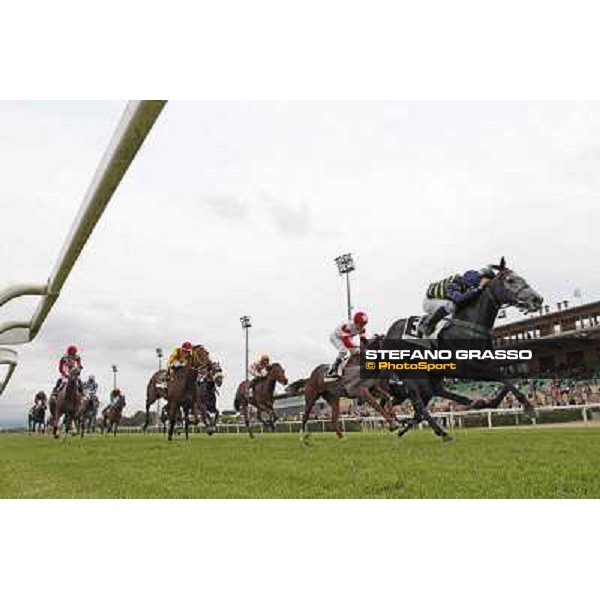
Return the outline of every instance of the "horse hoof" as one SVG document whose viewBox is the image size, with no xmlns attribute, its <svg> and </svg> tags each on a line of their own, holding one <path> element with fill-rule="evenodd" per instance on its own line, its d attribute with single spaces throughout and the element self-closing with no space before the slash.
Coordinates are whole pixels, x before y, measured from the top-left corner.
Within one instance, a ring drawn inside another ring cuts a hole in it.
<svg viewBox="0 0 600 600">
<path fill-rule="evenodd" d="M 447 434 L 442 437 L 442 441 L 445 443 L 453 443 L 456 441 L 454 437 L 448 434 Z"/>
</svg>

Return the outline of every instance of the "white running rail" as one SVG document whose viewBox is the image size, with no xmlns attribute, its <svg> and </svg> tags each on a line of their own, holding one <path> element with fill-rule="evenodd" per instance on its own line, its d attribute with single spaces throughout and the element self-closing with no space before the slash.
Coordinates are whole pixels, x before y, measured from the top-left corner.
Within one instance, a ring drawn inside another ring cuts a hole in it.
<svg viewBox="0 0 600 600">
<path fill-rule="evenodd" d="M 0 344 L 21 344 L 29 342 L 35 338 L 56 301 L 69 274 L 98 221 L 165 105 L 167 101 L 147 100 L 129 102 L 83 200 L 82 204 L 61 250 L 54 268 L 46 284 L 27 284 L 12 286 L 0 291 L 0 307 L 16 297 L 27 295 L 39 295 L 41 299 L 30 320 L 24 321 L 8 321 L 0 323 Z M 0 385 L 0 394 L 3 392 L 16 365 L 16 355 L 13 362 L 9 366 L 9 375 Z M 0 348 L 0 353 L 6 353 L 7 358 L 11 351 L 5 348 Z"/>
</svg>

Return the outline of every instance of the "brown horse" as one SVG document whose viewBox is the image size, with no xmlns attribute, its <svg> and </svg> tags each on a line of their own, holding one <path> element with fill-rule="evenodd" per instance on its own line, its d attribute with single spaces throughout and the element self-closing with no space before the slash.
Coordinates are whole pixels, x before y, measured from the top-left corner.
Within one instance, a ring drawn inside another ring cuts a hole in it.
<svg viewBox="0 0 600 600">
<path fill-rule="evenodd" d="M 150 408 L 159 398 L 167 399 L 167 370 L 162 369 L 155 372 L 151 377 L 147 385 L 146 404 L 146 415 L 145 422 L 143 426 L 143 431 L 146 431 L 149 425 L 150 419 Z"/>
<path fill-rule="evenodd" d="M 278 363 L 274 363 L 269 366 L 267 375 L 257 380 L 254 386 L 253 394 L 250 394 L 250 385 L 248 381 L 244 381 L 239 384 L 234 401 L 234 406 L 236 410 L 242 413 L 248 433 L 253 437 L 250 427 L 248 411 L 248 404 L 257 408 L 257 418 L 267 427 L 274 431 L 277 417 L 273 408 L 274 400 L 274 391 L 277 383 L 287 386 L 288 380 L 283 367 Z M 262 418 L 262 412 L 268 412 L 270 420 L 265 422 Z"/>
<path fill-rule="evenodd" d="M 342 439 L 343 433 L 339 417 L 339 402 L 341 397 L 366 401 L 374 410 L 383 416 L 391 431 L 399 428 L 401 423 L 397 418 L 393 410 L 394 397 L 388 392 L 386 382 L 375 380 L 364 380 L 360 378 L 359 355 L 357 354 L 350 358 L 345 368 L 341 378 L 331 381 L 326 381 L 326 374 L 330 366 L 323 363 L 314 369 L 308 379 L 295 382 L 287 389 L 291 391 L 298 391 L 304 387 L 305 406 L 301 432 L 303 440 L 307 437 L 306 426 L 315 403 L 319 398 L 323 398 L 330 405 L 332 426 L 337 436 Z M 370 343 L 369 348 L 373 348 L 381 344 L 381 338 L 378 337 Z"/>
<path fill-rule="evenodd" d="M 121 395 L 118 398 L 115 403 L 106 407 L 102 410 L 100 424 L 102 434 L 112 432 L 115 437 L 122 417 L 123 408 L 125 407 L 126 403 L 125 397 Z"/>
<path fill-rule="evenodd" d="M 184 428 L 187 441 L 189 438 L 189 418 L 190 412 L 194 411 L 194 417 L 198 417 L 195 413 L 197 405 L 197 390 L 198 368 L 191 364 L 176 369 L 168 381 L 167 386 L 167 407 L 169 424 L 168 433 L 168 441 L 172 441 L 172 439 L 176 424 L 182 410 L 183 412 Z"/>
<path fill-rule="evenodd" d="M 143 426 L 143 431 L 147 430 L 150 420 L 150 407 L 160 398 L 165 399 L 168 403 L 168 382 L 169 376 L 167 370 L 161 369 L 152 375 L 147 385 L 146 396 L 146 415 L 145 422 Z M 190 364 L 196 368 L 205 366 L 210 364 L 210 357 L 208 352 L 203 345 L 195 345 L 192 351 L 192 357 Z"/>
<path fill-rule="evenodd" d="M 56 395 L 52 395 L 50 401 L 50 410 L 52 415 L 53 425 L 53 434 L 55 438 L 59 438 L 59 428 L 60 418 L 64 415 L 65 434 L 68 434 L 72 424 L 76 424 L 79 411 L 79 407 L 81 403 L 80 384 L 79 380 L 80 368 L 75 366 L 70 371 L 66 384 L 59 391 Z"/>
</svg>

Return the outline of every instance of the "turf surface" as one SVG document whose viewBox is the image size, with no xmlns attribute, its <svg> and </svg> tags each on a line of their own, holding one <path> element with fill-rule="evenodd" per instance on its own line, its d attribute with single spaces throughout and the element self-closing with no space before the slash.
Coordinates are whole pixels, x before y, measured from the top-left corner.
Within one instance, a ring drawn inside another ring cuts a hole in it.
<svg viewBox="0 0 600 600">
<path fill-rule="evenodd" d="M 460 430 L 456 432 L 457 443 L 445 446 L 428 431 L 412 432 L 401 440 L 389 433 L 354 433 L 341 442 L 330 434 L 313 434 L 310 445 L 301 445 L 297 434 L 262 434 L 251 440 L 242 435 L 193 435 L 188 443 L 180 437 L 170 444 L 160 435 L 121 435 L 116 438 L 95 436 L 54 441 L 48 436 L 0 435 L 0 497 L 5 498 L 599 498 L 600 491 L 600 428 L 581 428 L 557 429 Z"/>
</svg>

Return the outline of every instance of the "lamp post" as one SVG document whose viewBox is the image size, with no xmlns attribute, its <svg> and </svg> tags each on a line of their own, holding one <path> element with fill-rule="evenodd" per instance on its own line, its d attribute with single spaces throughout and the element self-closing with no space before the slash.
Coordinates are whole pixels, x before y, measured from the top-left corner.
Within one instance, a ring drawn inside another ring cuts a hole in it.
<svg viewBox="0 0 600 600">
<path fill-rule="evenodd" d="M 111 367 L 111 368 L 113 375 L 113 390 L 117 388 L 117 375 L 118 369 L 117 365 L 113 364 Z"/>
<path fill-rule="evenodd" d="M 245 377 L 246 383 L 248 380 L 249 354 L 249 329 L 251 326 L 251 321 L 250 316 L 246 315 L 240 318 L 240 320 L 242 327 L 245 332 Z"/>
<path fill-rule="evenodd" d="M 158 347 L 155 350 L 158 361 L 158 371 L 162 371 L 162 362 L 163 352 L 162 348 Z M 160 397 L 158 397 L 156 403 L 157 403 L 156 414 L 156 424 L 158 428 L 160 416 Z"/>
<path fill-rule="evenodd" d="M 350 281 L 349 274 L 356 269 L 354 263 L 351 253 L 349 253 L 338 256 L 335 260 L 338 270 L 339 276 L 346 275 L 347 306 L 347 312 L 348 320 L 352 319 L 351 318 L 352 307 L 351 300 Z"/>
</svg>

